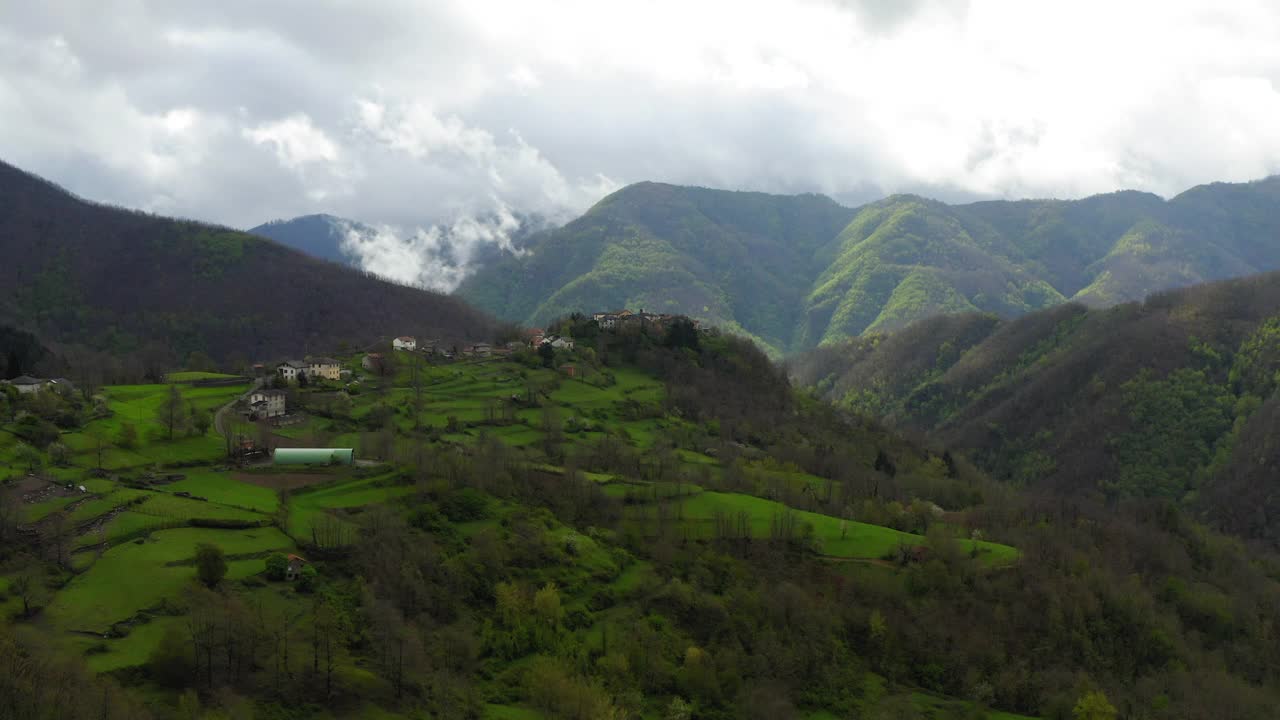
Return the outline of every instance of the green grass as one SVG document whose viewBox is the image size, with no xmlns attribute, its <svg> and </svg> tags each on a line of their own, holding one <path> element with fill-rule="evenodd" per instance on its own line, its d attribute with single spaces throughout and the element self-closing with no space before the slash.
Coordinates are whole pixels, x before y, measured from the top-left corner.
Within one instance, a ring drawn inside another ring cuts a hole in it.
<svg viewBox="0 0 1280 720">
<path fill-rule="evenodd" d="M 486 720 L 543 720 L 546 716 L 537 710 L 509 705 L 486 704 L 483 717 Z"/>
<path fill-rule="evenodd" d="M 275 492 L 270 489 L 236 480 L 229 472 L 198 471 L 186 473 L 186 479 L 164 486 L 166 491 L 173 492 L 184 491 L 220 504 L 253 510 L 264 513 L 274 512 L 278 505 L 278 499 Z"/>
<path fill-rule="evenodd" d="M 227 555 L 252 554 L 293 548 L 293 541 L 274 528 L 256 528 L 248 530 L 218 530 L 198 528 L 180 528 L 156 531 L 149 540 L 142 543 L 128 542 L 108 550 L 85 572 L 73 578 L 48 607 L 47 614 L 56 627 L 65 630 L 105 631 L 111 624 L 131 617 L 138 611 L 155 606 L 165 599 L 175 599 L 183 587 L 193 582 L 195 571 L 193 566 L 172 564 L 193 559 L 197 543 L 208 542 L 220 546 Z M 229 560 L 227 578 L 238 579 L 261 572 L 265 567 L 263 559 Z"/>
<path fill-rule="evenodd" d="M 202 380 L 234 379 L 240 376 L 230 374 L 200 371 L 183 371 L 168 373 L 165 378 L 168 382 L 175 383 L 187 383 Z"/>
<path fill-rule="evenodd" d="M 387 476 L 345 482 L 311 491 L 295 493 L 290 500 L 288 529 L 294 537 L 309 537 L 314 521 L 328 510 L 357 508 L 384 502 L 412 493 L 415 489 L 410 486 L 384 485 Z"/>
<path fill-rule="evenodd" d="M 940 697 L 921 692 L 915 692 L 911 694 L 911 701 L 922 711 L 931 713 L 936 711 L 951 710 L 960 713 L 969 712 L 973 707 L 972 703 L 966 701 Z M 988 720 L 1040 720 L 1034 717 L 996 710 L 989 710 L 984 717 Z"/>
<path fill-rule="evenodd" d="M 195 519 L 224 520 L 262 521 L 267 518 L 261 513 L 211 502 L 206 502 L 164 493 L 155 493 L 134 509 L 138 513 L 171 520 L 186 521 Z"/>
<path fill-rule="evenodd" d="M 901 545 L 923 545 L 926 541 L 922 536 L 883 527 L 800 510 L 792 510 L 801 522 L 811 524 L 821 553 L 832 557 L 864 559 L 880 558 L 893 552 Z M 691 538 L 710 539 L 715 533 L 714 519 L 719 512 L 731 518 L 742 511 L 748 513 L 750 531 L 753 537 L 768 537 L 773 518 L 790 509 L 781 503 L 738 493 L 704 492 L 682 500 L 678 522 Z M 978 548 L 984 562 L 993 565 L 1011 562 L 1018 557 L 1017 549 L 1001 544 L 979 541 Z M 960 541 L 965 548 L 970 547 L 970 541 Z"/>
</svg>

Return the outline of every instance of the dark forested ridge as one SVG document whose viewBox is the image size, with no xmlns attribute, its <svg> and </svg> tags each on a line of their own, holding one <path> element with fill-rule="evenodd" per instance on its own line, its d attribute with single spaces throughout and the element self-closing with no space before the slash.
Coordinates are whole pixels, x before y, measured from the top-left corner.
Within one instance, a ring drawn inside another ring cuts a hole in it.
<svg viewBox="0 0 1280 720">
<path fill-rule="evenodd" d="M 1222 527 L 1246 537 L 1280 541 L 1280 503 L 1277 498 L 1277 393 L 1280 367 L 1280 274 L 1272 273 L 1156 294 L 1143 302 L 1093 310 L 1074 303 L 1005 322 L 990 316 L 962 315 L 929 319 L 887 336 L 857 339 L 820 349 L 791 361 L 792 375 L 840 405 L 920 431 L 967 451 L 1000 477 L 1014 482 L 1112 498 L 1165 497 L 1202 511 Z"/>
<path fill-rule="evenodd" d="M 320 261 L 257 236 L 194 222 L 158 217 L 87 202 L 12 166 L 0 164 L 0 288 L 0 322 L 32 332 L 49 343 L 84 346 L 121 356 L 157 344 L 181 358 L 198 350 L 222 359 L 232 355 L 254 358 L 286 353 L 329 352 L 339 341 L 357 343 L 400 333 L 463 339 L 489 339 L 498 323 L 455 298 L 389 283 L 337 264 Z"/>
<path fill-rule="evenodd" d="M 285 220 L 274 220 L 252 228 L 246 232 L 268 238 L 317 258 L 358 266 L 358 260 L 343 249 L 343 241 L 346 227 L 359 225 L 352 221 L 325 214 L 313 214 Z"/>
<path fill-rule="evenodd" d="M 795 351 L 869 332 L 890 331 L 935 314 L 980 311 L 1011 317 L 1073 300 L 1097 307 L 1138 299 L 1160 290 L 1280 268 L 1280 177 L 1251 183 L 1201 185 L 1166 201 L 1150 193 L 1119 192 L 1075 200 L 992 201 L 957 206 L 901 194 L 854 210 L 819 196 L 778 196 L 643 183 L 618 190 L 569 225 L 531 238 L 529 253 L 491 264 L 462 286 L 458 292 L 481 307 L 513 321 L 540 323 L 558 314 L 629 306 L 679 312 L 752 336 L 780 352 Z"/>
</svg>

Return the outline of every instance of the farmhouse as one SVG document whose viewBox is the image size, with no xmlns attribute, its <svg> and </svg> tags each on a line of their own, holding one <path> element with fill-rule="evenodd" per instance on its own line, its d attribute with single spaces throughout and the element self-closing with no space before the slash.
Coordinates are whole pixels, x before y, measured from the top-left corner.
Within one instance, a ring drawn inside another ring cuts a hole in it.
<svg viewBox="0 0 1280 720">
<path fill-rule="evenodd" d="M 29 394 L 38 392 L 41 389 L 49 386 L 50 381 L 25 375 L 20 376 L 4 382 L 13 386 L 22 394 Z"/>
<path fill-rule="evenodd" d="M 308 375 L 309 379 L 315 379 L 319 378 L 336 381 L 340 378 L 340 373 L 341 369 L 340 364 L 337 360 L 325 357 L 308 359 Z"/>
<path fill-rule="evenodd" d="M 253 391 L 248 398 L 249 409 L 252 416 L 258 419 L 270 418 L 286 414 L 286 392 L 282 390 L 268 389 L 259 389 Z"/>
<path fill-rule="evenodd" d="M 417 345 L 415 338 L 408 336 L 401 336 L 394 339 L 392 342 L 393 350 L 412 351 L 416 349 Z"/>
<path fill-rule="evenodd" d="M 544 343 L 549 344 L 555 349 L 561 349 L 572 350 L 574 347 L 574 341 L 571 339 L 558 336 L 554 336 L 544 340 Z"/>
<path fill-rule="evenodd" d="M 380 372 L 383 366 L 383 355 L 380 353 L 367 353 L 362 359 L 361 366 L 364 370 L 372 372 Z"/>
<path fill-rule="evenodd" d="M 489 357 L 492 353 L 492 345 L 488 343 L 476 343 L 471 346 L 470 350 L 475 357 Z"/>
<path fill-rule="evenodd" d="M 558 367 L 559 371 L 563 374 L 570 378 L 576 378 L 578 374 L 578 368 L 575 364 L 567 363 Z"/>
<path fill-rule="evenodd" d="M 291 383 L 297 382 L 300 376 L 308 371 L 309 365 L 305 362 L 293 360 L 287 360 L 277 365 L 277 371 L 284 380 Z"/>
<path fill-rule="evenodd" d="M 287 558 L 286 581 L 294 581 L 300 574 L 303 568 L 309 562 L 304 558 L 295 554 L 289 554 Z"/>
</svg>

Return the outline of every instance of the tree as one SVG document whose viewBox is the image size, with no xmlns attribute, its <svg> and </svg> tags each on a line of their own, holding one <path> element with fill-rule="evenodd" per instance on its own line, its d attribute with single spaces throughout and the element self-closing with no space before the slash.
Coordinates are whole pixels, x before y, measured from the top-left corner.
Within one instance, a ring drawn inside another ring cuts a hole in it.
<svg viewBox="0 0 1280 720">
<path fill-rule="evenodd" d="M 40 469 L 42 465 L 43 459 L 39 451 L 30 445 L 23 443 L 19 443 L 15 451 L 15 457 L 20 464 L 27 466 L 28 471 L 33 473 Z"/>
<path fill-rule="evenodd" d="M 1073 720 L 1113 720 L 1117 717 L 1118 711 L 1109 701 L 1106 695 L 1101 691 L 1096 690 L 1088 692 L 1080 698 L 1073 710 Z"/>
<path fill-rule="evenodd" d="M 187 422 L 187 406 L 177 385 L 171 384 L 164 400 L 161 404 L 157 412 L 158 419 L 167 432 L 168 440 L 173 440 L 175 432 L 182 430 Z"/>
<path fill-rule="evenodd" d="M 124 449 L 133 449 L 137 447 L 138 441 L 138 435 L 136 427 L 131 423 L 123 423 L 117 436 L 117 444 Z"/>
<path fill-rule="evenodd" d="M 220 547 L 207 543 L 200 543 L 196 549 L 196 560 L 197 574 L 202 583 L 211 588 L 216 586 L 225 576 L 227 569 L 224 553 Z"/>
<path fill-rule="evenodd" d="M 284 580 L 287 574 L 288 562 L 287 557 L 283 554 L 279 553 L 275 553 L 266 558 L 266 572 L 267 576 L 270 580 L 279 581 Z"/>
<path fill-rule="evenodd" d="M 313 564 L 305 564 L 299 572 L 297 583 L 297 588 L 299 592 L 308 593 L 314 591 L 317 582 L 318 572 Z"/>
<path fill-rule="evenodd" d="M 192 406 L 190 413 L 190 423 L 194 434 L 198 436 L 204 436 L 208 431 L 212 423 L 212 415 L 207 411 L 201 410 Z"/>
<path fill-rule="evenodd" d="M 60 442 L 53 442 L 47 448 L 51 464 L 60 467 L 64 467 L 70 462 L 71 452 L 67 445 Z"/>
<path fill-rule="evenodd" d="M 22 617 L 27 618 L 47 599 L 47 591 L 42 568 L 35 558 L 23 555 L 16 563 L 22 568 L 12 579 L 10 583 L 9 592 L 21 600 L 23 608 Z"/>
<path fill-rule="evenodd" d="M 538 353 L 544 367 L 548 368 L 553 367 L 555 355 L 555 350 L 550 343 L 542 343 L 538 349 Z"/>
</svg>

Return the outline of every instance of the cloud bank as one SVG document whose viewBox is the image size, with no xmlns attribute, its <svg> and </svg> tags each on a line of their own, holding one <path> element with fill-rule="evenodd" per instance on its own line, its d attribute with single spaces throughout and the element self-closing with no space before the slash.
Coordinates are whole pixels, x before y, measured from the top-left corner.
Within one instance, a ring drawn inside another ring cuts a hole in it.
<svg viewBox="0 0 1280 720">
<path fill-rule="evenodd" d="M 903 190 L 952 199 L 986 197 L 1074 197 L 1128 187 L 1170 195 L 1202 182 L 1250 180 L 1280 171 L 1280 8 L 1263 0 L 1232 3 L 1176 1 L 1158 3 L 852 0 L 526 3 L 492 0 L 417 2 L 110 0 L 94 3 L 50 0 L 7 6 L 0 39 L 0 157 L 101 201 L 246 227 L 274 218 L 325 212 L 400 231 L 352 246 L 388 272 L 417 267 L 417 282 L 449 287 L 453 250 L 413 260 L 451 237 L 475 236 L 476 247 L 505 239 L 509 231 L 467 230 L 467 220 L 516 210 L 562 220 L 624 183 L 651 180 L 778 192 L 824 192 L 850 204 Z"/>
</svg>

